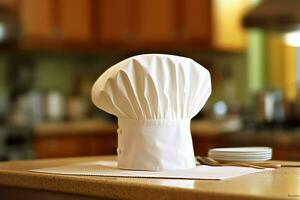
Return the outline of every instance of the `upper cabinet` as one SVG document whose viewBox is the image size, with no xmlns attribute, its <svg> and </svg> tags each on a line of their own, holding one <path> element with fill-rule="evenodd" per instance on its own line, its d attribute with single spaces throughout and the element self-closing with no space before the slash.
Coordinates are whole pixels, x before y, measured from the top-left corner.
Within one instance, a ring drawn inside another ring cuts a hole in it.
<svg viewBox="0 0 300 200">
<path fill-rule="evenodd" d="M 131 40 L 132 36 L 132 27 L 133 9 L 131 4 L 131 0 L 96 0 L 95 5 L 96 10 L 96 14 L 94 26 L 96 26 L 96 30 L 97 40 L 103 44 L 114 45 L 118 45 L 122 44 L 127 43 Z"/>
<path fill-rule="evenodd" d="M 98 24 L 96 24 L 98 28 L 97 34 L 101 44 L 108 44 L 114 46 L 119 46 L 131 48 L 142 48 L 146 46 L 151 46 L 159 44 L 161 46 L 175 41 L 176 35 L 176 0 L 122 0 L 118 1 L 114 0 L 97 0 L 97 4 L 98 10 L 97 14 Z"/>
<path fill-rule="evenodd" d="M 176 34 L 177 30 L 176 23 L 177 18 L 176 13 L 176 0 L 135 0 L 134 9 L 133 13 L 135 16 L 133 19 L 135 35 L 136 39 L 140 42 L 147 44 L 153 44 L 153 42 L 163 42 L 167 43 L 176 41 Z"/>
<path fill-rule="evenodd" d="M 246 34 L 244 30 L 241 26 L 241 20 L 244 13 L 249 7 L 251 0 L 239 1 L 241 0 L 14 0 L 22 3 L 18 6 L 22 29 L 22 42 L 31 45 L 33 44 L 44 45 L 45 47 L 52 46 L 72 48 L 76 45 L 83 45 L 96 49 L 102 48 L 103 49 L 113 48 L 120 49 L 145 49 L 155 47 L 166 49 L 187 48 L 196 48 L 230 50 L 241 50 L 245 49 L 246 39 Z"/>
<path fill-rule="evenodd" d="M 58 11 L 57 15 L 59 26 L 59 31 L 61 32 L 61 36 L 63 41 L 79 42 L 90 42 L 92 38 L 93 31 L 92 16 L 92 0 L 58 0 L 58 8 L 57 6 Z"/>
<path fill-rule="evenodd" d="M 51 46 L 55 47 L 58 46 L 60 47 L 67 43 L 78 43 L 83 44 L 91 41 L 92 37 L 92 14 L 91 16 L 92 7 L 91 0 L 22 0 L 20 8 L 20 17 L 22 32 L 22 42 L 28 46 L 39 46 L 46 47 Z"/>
<path fill-rule="evenodd" d="M 56 15 L 55 4 L 53 0 L 42 0 L 44 1 L 36 0 L 23 0 L 20 9 L 20 18 L 22 27 L 22 33 L 23 39 L 30 40 L 46 40 L 55 39 L 55 34 L 57 29 L 58 29 L 56 21 Z"/>
<path fill-rule="evenodd" d="M 122 0 L 118 1 L 110 0 L 97 0 L 98 14 L 98 35 L 102 43 L 114 45 L 116 44 L 123 45 L 129 48 L 142 48 L 142 49 L 155 47 L 164 48 L 174 48 L 184 46 L 194 46 L 198 45 L 208 47 L 211 43 L 211 5 L 209 0 L 129 0 Z"/>
<path fill-rule="evenodd" d="M 179 19 L 181 22 L 181 26 L 180 31 L 182 34 L 182 39 L 189 44 L 210 46 L 212 39 L 212 17 L 211 0 L 186 0 L 184 1 L 180 1 L 182 5 L 181 6 L 180 14 Z"/>
</svg>

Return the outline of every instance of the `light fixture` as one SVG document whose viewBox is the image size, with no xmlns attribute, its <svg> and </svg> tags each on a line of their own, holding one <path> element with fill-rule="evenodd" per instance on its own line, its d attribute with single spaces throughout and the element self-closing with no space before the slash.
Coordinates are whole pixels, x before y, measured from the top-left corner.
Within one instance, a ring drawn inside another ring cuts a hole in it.
<svg viewBox="0 0 300 200">
<path fill-rule="evenodd" d="M 284 34 L 284 40 L 287 45 L 295 47 L 300 47 L 300 29 L 298 29 L 298 30 L 290 32 Z"/>
</svg>

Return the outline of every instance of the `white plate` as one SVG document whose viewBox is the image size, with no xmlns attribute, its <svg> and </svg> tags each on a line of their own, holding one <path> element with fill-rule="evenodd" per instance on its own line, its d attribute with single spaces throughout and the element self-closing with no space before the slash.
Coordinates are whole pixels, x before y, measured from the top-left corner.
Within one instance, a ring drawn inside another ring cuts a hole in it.
<svg viewBox="0 0 300 200">
<path fill-rule="evenodd" d="M 218 161 L 247 161 L 249 162 L 262 161 L 270 160 L 271 158 L 271 156 L 267 156 L 269 157 L 265 157 L 249 158 L 232 158 L 216 157 L 210 157 Z"/>
<path fill-rule="evenodd" d="M 245 153 L 249 154 L 254 153 L 261 153 L 272 152 L 272 149 L 268 147 L 237 147 L 233 148 L 216 148 L 208 150 L 211 152 L 215 152 L 230 153 Z"/>
<path fill-rule="evenodd" d="M 208 156 L 212 158 L 223 159 L 221 158 L 228 159 L 259 159 L 270 158 L 271 156 L 272 155 L 262 156 L 257 156 L 253 157 L 255 156 L 251 157 L 247 156 L 242 157 L 238 157 L 224 156 L 220 156 L 210 155 Z"/>
<path fill-rule="evenodd" d="M 211 152 L 210 150 L 209 154 L 220 155 L 226 155 L 224 156 L 229 155 L 236 156 L 234 155 L 240 156 L 247 155 L 251 156 L 262 155 L 268 155 L 272 153 L 273 152 L 258 153 L 229 153 L 215 152 Z"/>
<path fill-rule="evenodd" d="M 272 149 L 268 147 L 238 147 L 236 148 L 220 148 L 210 149 L 208 155 L 210 157 L 217 160 L 222 161 L 251 161 L 251 162 L 255 161 L 259 161 L 270 160 L 272 157 Z"/>
<path fill-rule="evenodd" d="M 236 159 L 241 158 L 252 158 L 250 159 L 255 158 L 259 158 L 270 157 L 271 155 L 272 154 L 266 155 L 252 156 L 229 156 L 231 155 L 226 156 L 220 155 L 208 154 L 209 157 L 214 157 L 223 158 L 221 157 L 228 158 L 238 158 Z"/>
<path fill-rule="evenodd" d="M 235 155 L 231 154 L 223 154 L 213 153 L 209 152 L 208 155 L 217 156 L 223 156 L 228 157 L 226 156 L 233 157 L 246 157 L 244 156 L 249 157 L 257 157 L 268 156 L 272 154 L 273 153 L 263 154 L 250 154 L 252 155 L 248 154 L 233 154 Z"/>
<path fill-rule="evenodd" d="M 230 161 L 239 162 L 253 162 L 266 161 L 271 159 L 271 157 L 267 158 L 263 158 L 249 159 L 227 159 L 221 158 L 223 159 L 212 158 L 218 161 L 225 161 L 230 162 L 228 161 L 232 162 Z"/>
</svg>

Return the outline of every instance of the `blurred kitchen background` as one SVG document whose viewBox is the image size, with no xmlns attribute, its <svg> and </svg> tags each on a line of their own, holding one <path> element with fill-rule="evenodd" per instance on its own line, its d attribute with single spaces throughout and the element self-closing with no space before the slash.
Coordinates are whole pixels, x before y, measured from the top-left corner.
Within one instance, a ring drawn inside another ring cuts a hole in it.
<svg viewBox="0 0 300 200">
<path fill-rule="evenodd" d="M 93 106 L 90 99 L 90 90 L 93 83 L 105 70 L 114 64 L 130 56 L 145 53 L 167 53 L 191 57 L 209 70 L 212 77 L 213 93 L 205 107 L 193 120 L 191 127 L 196 155 L 206 155 L 209 148 L 231 146 L 268 146 L 273 147 L 275 159 L 300 160 L 300 98 L 299 94 L 300 78 L 300 39 L 300 0 L 70 0 L 0 0 L 0 160 L 10 160 L 40 158 L 82 156 L 116 154 L 117 141 L 116 126 L 116 119 Z"/>
</svg>

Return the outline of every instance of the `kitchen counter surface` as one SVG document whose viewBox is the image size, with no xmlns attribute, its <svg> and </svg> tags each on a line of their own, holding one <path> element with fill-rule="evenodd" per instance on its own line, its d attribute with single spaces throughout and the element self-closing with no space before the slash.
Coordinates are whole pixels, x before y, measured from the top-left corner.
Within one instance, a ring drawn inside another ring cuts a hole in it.
<svg viewBox="0 0 300 200">
<path fill-rule="evenodd" d="M 93 199 L 97 198 L 108 199 L 174 199 L 228 199 L 233 200 L 237 199 L 241 200 L 246 199 L 300 199 L 300 168 L 294 167 L 285 167 L 272 171 L 251 174 L 221 181 L 205 180 L 196 180 L 153 179 L 135 178 L 114 178 L 90 176 L 73 176 L 46 174 L 29 172 L 28 170 L 33 169 L 100 160 L 111 160 L 117 158 L 109 155 L 108 157 L 91 157 L 60 159 L 52 159 L 25 161 L 17 161 L 0 163 L 0 193 L 1 199 L 18 199 L 18 194 L 20 199 L 38 195 L 39 199 L 43 199 L 43 195 L 47 195 L 47 199 Z"/>
</svg>

